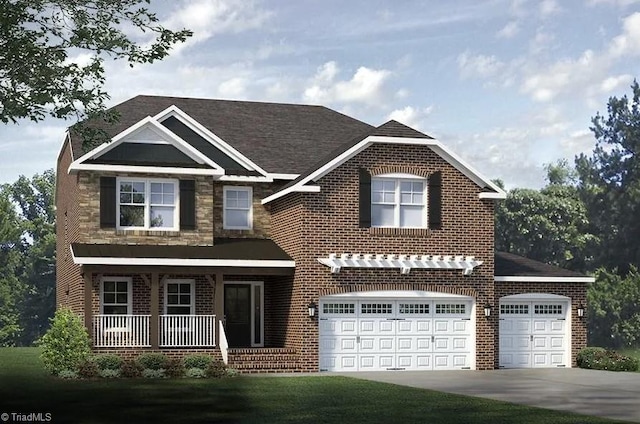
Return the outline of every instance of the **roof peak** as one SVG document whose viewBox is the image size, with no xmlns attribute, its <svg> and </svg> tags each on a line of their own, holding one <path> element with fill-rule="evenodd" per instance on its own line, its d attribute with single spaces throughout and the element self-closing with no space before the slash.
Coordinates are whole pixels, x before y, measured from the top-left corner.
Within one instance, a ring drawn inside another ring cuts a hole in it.
<svg viewBox="0 0 640 424">
<path fill-rule="evenodd" d="M 434 138 L 417 130 L 395 120 L 391 119 L 373 130 L 370 135 L 375 136 L 388 136 L 392 137 L 415 138 L 434 139 Z"/>
</svg>

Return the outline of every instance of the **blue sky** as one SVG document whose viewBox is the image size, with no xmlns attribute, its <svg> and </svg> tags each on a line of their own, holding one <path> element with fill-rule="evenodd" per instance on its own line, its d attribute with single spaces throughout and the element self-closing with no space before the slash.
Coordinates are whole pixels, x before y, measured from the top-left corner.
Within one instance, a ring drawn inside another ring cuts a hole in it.
<svg viewBox="0 0 640 424">
<path fill-rule="evenodd" d="M 147 94 L 315 104 L 322 104 L 377 126 L 393 118 L 440 139 L 487 177 L 502 179 L 508 187 L 541 187 L 544 183 L 544 164 L 593 150 L 594 140 L 589 130 L 591 116 L 606 112 L 607 98 L 630 93 L 630 85 L 640 72 L 640 0 L 543 0 L 441 1 L 325 0 L 321 1 L 189 0 L 166 2 L 155 0 L 151 5 L 165 25 L 175 29 L 185 26 L 195 31 L 195 36 L 162 62 L 131 68 L 125 63 L 106 60 L 106 88 L 114 105 L 138 94 Z M 69 121 L 51 120 L 36 124 L 25 121 L 17 125 L 4 125 L 0 131 L 0 183 L 12 182 L 21 174 L 29 176 L 55 166 L 56 157 Z M 81 53 L 71 59 L 81 64 L 87 57 Z"/>
</svg>

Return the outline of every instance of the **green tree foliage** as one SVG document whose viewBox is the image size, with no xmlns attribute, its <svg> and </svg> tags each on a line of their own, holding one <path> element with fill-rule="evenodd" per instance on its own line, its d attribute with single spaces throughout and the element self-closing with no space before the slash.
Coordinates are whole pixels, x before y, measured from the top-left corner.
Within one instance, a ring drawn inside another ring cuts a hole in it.
<svg viewBox="0 0 640 424">
<path fill-rule="evenodd" d="M 0 346 L 11 346 L 15 345 L 21 334 L 20 316 L 18 305 L 24 294 L 25 288 L 18 277 L 22 271 L 22 264 L 20 251 L 21 247 L 21 235 L 20 222 L 13 204 L 10 199 L 11 191 L 8 186 L 1 186 L 0 191 Z"/>
<path fill-rule="evenodd" d="M 159 24 L 158 18 L 145 7 L 151 0 L 92 0 L 88 1 L 64 0 L 3 0 L 0 7 L 0 121 L 7 123 L 23 118 L 39 121 L 49 116 L 60 118 L 91 116 L 103 114 L 105 101 L 110 97 L 101 89 L 105 79 L 103 63 L 106 57 L 127 60 L 131 66 L 137 63 L 151 63 L 167 56 L 172 46 L 185 40 L 193 34 L 189 30 L 171 31 Z M 87 53 L 90 58 L 87 64 L 76 63 L 69 58 Z"/>
<path fill-rule="evenodd" d="M 640 341 L 640 296 L 640 274 L 635 266 L 631 266 L 628 273 L 623 277 L 617 274 L 616 269 L 612 272 L 602 269 L 597 270 L 595 283 L 591 284 L 588 289 L 588 341 L 590 345 L 604 346 L 612 348 L 631 347 L 640 347 Z"/>
<path fill-rule="evenodd" d="M 632 97 L 610 98 L 607 107 L 607 116 L 603 116 L 598 113 L 592 120 L 592 130 L 596 139 L 596 145 L 591 156 L 579 155 L 576 159 L 576 167 L 579 177 L 578 191 L 588 210 L 592 232 L 597 233 L 601 241 L 594 253 L 597 265 L 612 269 L 618 269 L 623 275 L 630 269 L 630 265 L 640 266 L 640 185 L 640 158 L 638 154 L 640 147 L 640 87 L 635 80 L 632 86 Z"/>
<path fill-rule="evenodd" d="M 495 224 L 496 249 L 502 250 L 571 269 L 583 271 L 589 267 L 590 258 L 587 253 L 590 247 L 596 242 L 596 238 L 588 231 L 587 211 L 573 183 L 573 171 L 564 160 L 547 166 L 548 182 L 547 186 L 540 190 L 517 188 L 509 191 L 506 200 L 497 204 Z"/>
<path fill-rule="evenodd" d="M 42 353 L 41 356 L 45 369 L 56 375 L 63 371 L 72 371 L 76 369 L 80 363 L 86 360 L 90 354 L 90 340 L 86 329 L 80 319 L 80 317 L 67 308 L 62 308 L 57 311 L 51 321 L 51 326 L 41 340 Z"/>
</svg>

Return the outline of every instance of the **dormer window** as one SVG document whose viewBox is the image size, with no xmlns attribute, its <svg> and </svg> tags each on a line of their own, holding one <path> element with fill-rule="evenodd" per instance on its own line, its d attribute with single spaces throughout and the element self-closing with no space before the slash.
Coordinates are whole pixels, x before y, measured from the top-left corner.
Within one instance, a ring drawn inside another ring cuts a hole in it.
<svg viewBox="0 0 640 424">
<path fill-rule="evenodd" d="M 178 230 L 178 180 L 142 179 L 123 177 L 117 179 L 117 198 L 118 204 L 117 227 L 121 229 L 143 229 Z"/>
<path fill-rule="evenodd" d="M 371 227 L 419 228 L 427 228 L 427 208 L 426 204 L 427 194 L 427 188 L 426 179 L 408 174 L 388 174 L 382 176 L 378 176 L 371 179 Z"/>
</svg>

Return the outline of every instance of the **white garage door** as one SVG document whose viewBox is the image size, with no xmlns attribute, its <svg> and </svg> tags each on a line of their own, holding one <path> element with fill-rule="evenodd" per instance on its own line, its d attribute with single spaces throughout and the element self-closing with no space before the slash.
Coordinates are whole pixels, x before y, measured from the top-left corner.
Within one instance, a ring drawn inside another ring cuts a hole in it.
<svg viewBox="0 0 640 424">
<path fill-rule="evenodd" d="M 499 364 L 501 368 L 537 368 L 570 367 L 569 355 L 570 337 L 568 333 L 569 324 L 567 320 L 569 305 L 568 301 L 530 300 L 517 300 L 513 298 L 500 301 Z"/>
<path fill-rule="evenodd" d="M 470 369 L 475 348 L 472 340 L 475 330 L 471 320 L 473 304 L 471 298 L 461 297 L 460 299 L 396 298 L 370 299 L 341 297 L 321 299 L 319 321 L 319 350 L 321 371 L 344 371 L 405 370 Z"/>
</svg>

